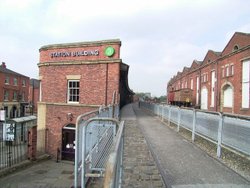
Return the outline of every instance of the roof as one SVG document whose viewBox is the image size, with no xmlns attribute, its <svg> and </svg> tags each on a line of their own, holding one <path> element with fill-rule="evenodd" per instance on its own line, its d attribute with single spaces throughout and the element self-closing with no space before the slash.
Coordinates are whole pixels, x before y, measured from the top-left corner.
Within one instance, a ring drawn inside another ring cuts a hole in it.
<svg viewBox="0 0 250 188">
<path fill-rule="evenodd" d="M 70 43 L 54 44 L 42 46 L 39 50 L 39 51 L 44 50 L 51 49 L 66 48 L 64 47 L 71 48 L 79 47 L 96 46 L 106 44 L 110 45 L 114 44 L 118 44 L 121 45 L 121 43 L 120 39 L 110 39 L 108 40 L 93 41 L 87 42 L 80 42 Z"/>
<path fill-rule="evenodd" d="M 239 50 L 248 46 L 249 48 L 250 44 L 250 33 L 235 32 L 223 50 L 221 54 L 222 56 L 223 57 L 231 53 L 235 53 L 233 52 L 238 50 Z M 237 49 L 235 50 L 234 51 L 234 47 L 237 47 Z"/>
<path fill-rule="evenodd" d="M 19 123 L 31 121 L 35 120 L 38 118 L 35 116 L 26 116 L 24 117 L 14 118 L 8 121 L 13 121 L 17 123 Z"/>
<path fill-rule="evenodd" d="M 0 72 L 8 74 L 12 74 L 14 75 L 30 78 L 26 76 L 11 70 L 3 67 L 1 65 L 0 68 Z"/>
</svg>

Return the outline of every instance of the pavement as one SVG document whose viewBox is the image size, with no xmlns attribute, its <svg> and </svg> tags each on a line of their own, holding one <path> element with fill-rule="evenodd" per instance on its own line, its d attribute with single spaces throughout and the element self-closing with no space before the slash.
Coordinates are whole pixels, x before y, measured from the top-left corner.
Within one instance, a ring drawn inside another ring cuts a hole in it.
<svg viewBox="0 0 250 188">
<path fill-rule="evenodd" d="M 4 177 L 0 178 L 0 188 L 70 188 L 73 184 L 74 177 L 73 176 L 74 166 L 73 162 L 67 161 L 59 161 L 58 163 L 54 160 L 49 159 L 51 160 L 46 160 L 36 163 L 34 163 L 34 165 L 28 167 L 12 173 Z"/>
<path fill-rule="evenodd" d="M 159 170 L 156 163 L 148 147 L 144 136 L 138 126 L 137 118 L 134 112 L 132 105 L 126 105 L 121 111 L 121 119 L 125 121 L 124 134 L 124 140 L 123 163 L 123 170 L 122 187 L 126 188 L 129 187 L 134 188 L 132 187 L 141 188 L 150 188 L 165 187 L 164 183 Z"/>
</svg>

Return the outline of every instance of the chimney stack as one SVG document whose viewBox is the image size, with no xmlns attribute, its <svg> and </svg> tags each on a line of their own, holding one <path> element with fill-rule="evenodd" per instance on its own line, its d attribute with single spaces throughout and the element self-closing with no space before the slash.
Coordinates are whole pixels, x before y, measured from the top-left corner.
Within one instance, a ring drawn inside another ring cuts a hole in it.
<svg viewBox="0 0 250 188">
<path fill-rule="evenodd" d="M 6 68 L 6 66 L 5 62 L 2 62 L 2 63 L 1 67 L 4 68 Z"/>
</svg>

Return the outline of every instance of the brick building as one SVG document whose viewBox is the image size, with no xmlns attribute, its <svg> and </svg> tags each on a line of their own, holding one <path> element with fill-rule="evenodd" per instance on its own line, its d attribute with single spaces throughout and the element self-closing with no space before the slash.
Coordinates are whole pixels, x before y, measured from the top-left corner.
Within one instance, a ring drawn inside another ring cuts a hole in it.
<svg viewBox="0 0 250 188">
<path fill-rule="evenodd" d="M 0 67 L 0 109 L 4 109 L 5 111 L 6 119 L 8 119 L 25 116 L 25 107 L 28 103 L 29 87 L 29 77 L 23 75 L 13 71 L 7 68 L 5 63 L 3 61 Z"/>
<path fill-rule="evenodd" d="M 37 102 L 39 101 L 40 89 L 40 84 L 39 80 L 35 79 L 31 78 L 33 79 L 30 79 L 29 88 L 29 94 L 28 98 L 29 104 L 27 107 L 29 108 L 26 110 L 29 114 L 33 115 L 36 115 L 37 113 Z"/>
<path fill-rule="evenodd" d="M 44 46 L 40 48 L 40 61 L 38 65 L 39 69 L 40 87 L 40 102 L 38 102 L 38 151 L 47 153 L 56 158 L 58 148 L 61 152 L 65 147 L 62 140 L 74 139 L 74 124 L 78 116 L 86 112 L 98 109 L 102 105 L 108 105 L 112 103 L 113 94 L 116 93 L 118 99 L 120 95 L 119 103 L 123 105 L 129 102 L 133 93 L 129 88 L 127 78 L 129 66 L 123 63 L 120 57 L 121 40 L 106 40 L 102 41 L 62 44 L 50 45 Z M 67 127 L 73 127 L 71 130 L 67 130 Z M 67 158 L 62 154 L 61 158 Z"/>
<path fill-rule="evenodd" d="M 168 95 L 171 91 L 175 91 L 186 88 L 189 88 L 193 94 L 191 104 L 205 110 L 233 113 L 245 115 L 250 115 L 250 49 L 250 33 L 244 33 L 236 32 L 222 51 L 223 52 L 217 52 L 210 50 L 207 53 L 203 61 L 194 60 L 190 68 L 184 68 L 182 72 L 178 72 L 168 83 L 167 90 Z"/>
</svg>

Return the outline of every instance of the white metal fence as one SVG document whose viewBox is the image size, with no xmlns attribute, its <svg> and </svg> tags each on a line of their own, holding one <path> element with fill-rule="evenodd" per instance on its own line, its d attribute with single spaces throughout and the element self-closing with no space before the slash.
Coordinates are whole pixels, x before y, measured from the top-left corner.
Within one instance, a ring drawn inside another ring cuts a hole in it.
<svg viewBox="0 0 250 188">
<path fill-rule="evenodd" d="M 198 135 L 216 144 L 217 144 L 217 156 L 220 157 L 221 155 L 221 146 L 229 148 L 240 152 L 250 156 L 250 116 L 245 116 L 215 112 L 205 111 L 189 108 L 180 108 L 175 106 L 154 104 L 140 101 L 140 107 L 149 110 L 163 119 L 161 120 L 166 120 L 170 125 L 170 121 L 171 122 L 177 125 L 177 130 L 178 132 L 180 127 L 184 128 L 192 132 L 192 140 L 194 141 L 196 135 Z"/>
<path fill-rule="evenodd" d="M 119 106 L 109 106 L 111 107 L 102 108 L 98 111 L 89 112 L 79 116 L 77 119 L 76 128 L 76 137 L 75 166 L 75 170 L 74 187 L 84 187 L 89 177 L 103 177 L 104 175 L 106 164 L 117 133 L 117 131 L 120 126 L 121 122 L 118 121 L 119 113 Z"/>
</svg>

